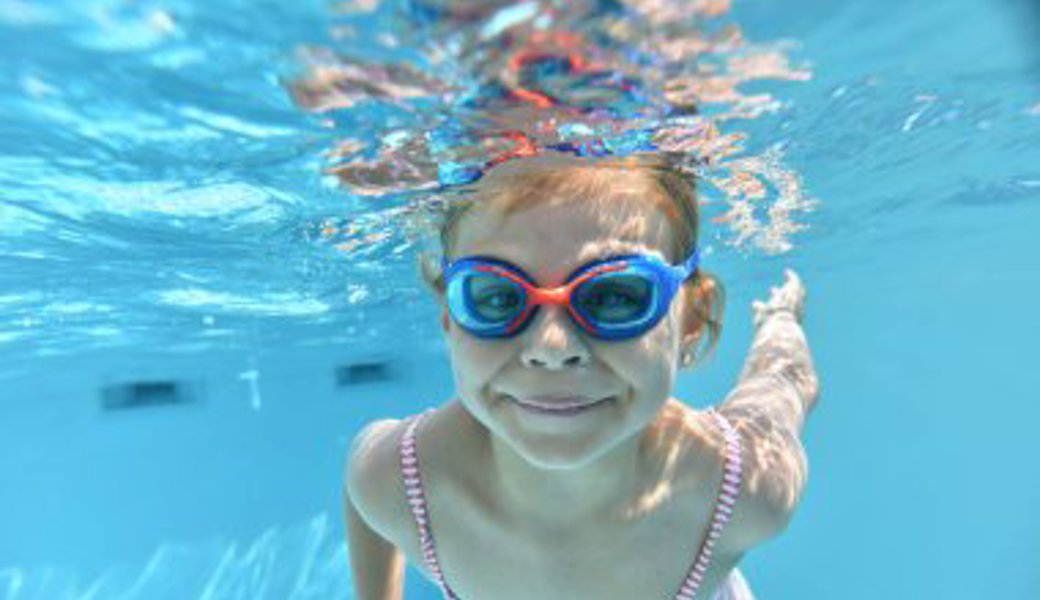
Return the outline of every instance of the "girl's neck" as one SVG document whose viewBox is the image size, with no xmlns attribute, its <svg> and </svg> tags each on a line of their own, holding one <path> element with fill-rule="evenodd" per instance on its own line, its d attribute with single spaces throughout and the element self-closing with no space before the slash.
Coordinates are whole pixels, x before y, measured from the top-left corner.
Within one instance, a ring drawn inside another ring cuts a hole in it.
<svg viewBox="0 0 1040 600">
<path fill-rule="evenodd" d="M 513 515 L 534 527 L 543 526 L 557 531 L 580 528 L 585 525 L 601 525 L 629 520 L 639 512 L 638 500 L 640 496 L 643 453 L 639 435 L 632 436 L 582 467 L 570 469 L 546 469 L 532 464 L 496 435 L 487 435 L 489 483 L 497 503 L 506 514 Z"/>
</svg>

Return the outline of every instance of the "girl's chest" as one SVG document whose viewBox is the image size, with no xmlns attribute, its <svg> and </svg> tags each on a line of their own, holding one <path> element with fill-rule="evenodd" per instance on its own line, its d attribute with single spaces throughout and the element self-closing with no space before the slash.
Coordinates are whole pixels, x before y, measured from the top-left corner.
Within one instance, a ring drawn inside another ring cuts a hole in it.
<svg viewBox="0 0 1040 600">
<path fill-rule="evenodd" d="M 673 503 L 628 521 L 622 526 L 578 532 L 561 529 L 534 531 L 499 517 L 493 517 L 466 503 L 452 502 L 454 506 L 428 499 L 437 559 L 447 584 L 463 600 L 672 600 L 696 559 L 710 515 L 711 504 L 692 500 L 685 507 Z M 715 554 L 697 599 L 712 597 L 706 592 L 713 590 L 735 564 L 735 560 Z M 411 564 L 416 565 L 429 580 L 433 579 L 421 551 L 418 526 L 413 522 L 401 548 Z"/>
</svg>

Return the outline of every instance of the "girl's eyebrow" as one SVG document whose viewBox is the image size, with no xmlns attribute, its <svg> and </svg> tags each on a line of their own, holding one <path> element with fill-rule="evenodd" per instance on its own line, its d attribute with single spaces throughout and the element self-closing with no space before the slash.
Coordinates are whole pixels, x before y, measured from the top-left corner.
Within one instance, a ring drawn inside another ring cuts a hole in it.
<svg viewBox="0 0 1040 600">
<path fill-rule="evenodd" d="M 575 261 L 575 267 L 582 265 L 595 260 L 601 260 L 615 256 L 631 254 L 640 254 L 653 253 L 645 244 L 632 241 L 622 240 L 612 240 L 612 241 L 600 246 L 590 248 L 580 252 Z"/>
<path fill-rule="evenodd" d="M 624 255 L 639 254 L 653 254 L 653 250 L 644 244 L 632 241 L 622 240 L 613 240 L 608 243 L 581 251 L 568 269 L 563 270 L 567 275 L 567 280 L 585 265 L 591 262 L 603 260 Z"/>
</svg>

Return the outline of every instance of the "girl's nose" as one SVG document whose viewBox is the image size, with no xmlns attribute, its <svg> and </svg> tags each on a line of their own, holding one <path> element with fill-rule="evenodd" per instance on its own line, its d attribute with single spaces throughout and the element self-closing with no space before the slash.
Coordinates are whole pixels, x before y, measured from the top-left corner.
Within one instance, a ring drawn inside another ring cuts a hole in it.
<svg viewBox="0 0 1040 600">
<path fill-rule="evenodd" d="M 522 359 L 525 365 L 553 369 L 558 369 L 588 365 L 589 360 L 589 352 L 577 325 L 572 320 L 565 307 L 557 305 L 542 305 L 522 336 Z"/>
</svg>

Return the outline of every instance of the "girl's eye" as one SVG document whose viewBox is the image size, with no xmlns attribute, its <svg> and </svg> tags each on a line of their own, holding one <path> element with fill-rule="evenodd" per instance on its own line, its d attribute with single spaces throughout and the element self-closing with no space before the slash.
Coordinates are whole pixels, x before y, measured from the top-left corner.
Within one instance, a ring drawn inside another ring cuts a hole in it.
<svg viewBox="0 0 1040 600">
<path fill-rule="evenodd" d="M 622 323 L 641 318 L 650 310 L 653 299 L 652 282 L 642 276 L 620 275 L 606 278 L 578 289 L 576 301 L 588 315 L 603 322 Z"/>
<path fill-rule="evenodd" d="M 588 298 L 589 304 L 597 308 L 613 308 L 626 307 L 640 304 L 640 300 L 628 294 L 613 290 L 604 290 L 590 294 Z"/>
<path fill-rule="evenodd" d="M 523 290 L 515 284 L 496 275 L 486 274 L 478 274 L 466 278 L 463 294 L 467 299 L 467 305 L 473 318 L 487 322 L 499 322 L 507 320 L 517 313 L 523 307 L 524 301 Z"/>
<path fill-rule="evenodd" d="M 509 292 L 499 292 L 481 296 L 476 299 L 476 304 L 483 307 L 501 309 L 515 307 L 518 303 L 518 299 L 515 293 Z"/>
</svg>

